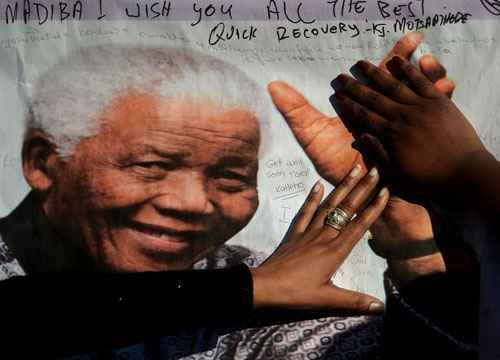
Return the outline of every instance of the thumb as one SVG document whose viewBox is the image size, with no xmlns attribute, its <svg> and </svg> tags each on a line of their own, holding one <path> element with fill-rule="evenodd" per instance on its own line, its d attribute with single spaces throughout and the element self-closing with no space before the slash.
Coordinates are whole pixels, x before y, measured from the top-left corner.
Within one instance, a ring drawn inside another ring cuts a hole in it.
<svg viewBox="0 0 500 360">
<path fill-rule="evenodd" d="M 335 311 L 335 313 L 340 313 L 366 315 L 374 315 L 383 313 L 385 309 L 384 303 L 372 296 L 358 292 L 337 287 L 329 284 L 325 286 L 324 291 L 325 307 Z"/>
<path fill-rule="evenodd" d="M 273 81 L 268 86 L 268 90 L 276 107 L 284 117 L 287 122 L 292 129 L 307 128 L 317 120 L 323 118 L 327 118 L 327 116 L 318 110 L 308 102 L 308 100 L 297 90 L 285 82 L 281 81 Z"/>
</svg>

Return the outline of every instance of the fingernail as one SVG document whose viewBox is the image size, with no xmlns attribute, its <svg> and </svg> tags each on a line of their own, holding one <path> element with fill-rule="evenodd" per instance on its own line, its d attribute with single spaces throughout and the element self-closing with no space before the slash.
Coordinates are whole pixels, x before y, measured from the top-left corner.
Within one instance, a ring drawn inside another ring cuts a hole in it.
<svg viewBox="0 0 500 360">
<path fill-rule="evenodd" d="M 321 190 L 322 186 L 321 182 L 320 181 L 316 182 L 316 183 L 313 188 L 313 193 L 317 193 Z"/>
<path fill-rule="evenodd" d="M 343 87 L 342 86 L 343 84 L 338 80 L 338 76 L 337 78 L 333 79 L 331 83 L 331 87 L 335 90 L 338 90 Z"/>
<path fill-rule="evenodd" d="M 383 303 L 381 302 L 375 301 L 371 303 L 370 304 L 368 310 L 373 313 L 380 313 L 384 311 L 385 307 Z"/>
<path fill-rule="evenodd" d="M 341 92 L 337 91 L 335 94 L 335 98 L 338 100 L 343 101 L 347 99 L 346 95 Z"/>
<path fill-rule="evenodd" d="M 340 74 L 336 79 L 339 83 L 344 84 L 346 84 L 350 79 L 348 75 L 344 74 Z"/>
<path fill-rule="evenodd" d="M 387 187 L 384 187 L 379 193 L 378 195 L 379 197 L 383 197 L 387 195 L 388 191 Z"/>
<path fill-rule="evenodd" d="M 369 70 L 370 68 L 370 64 L 363 60 L 361 60 L 357 62 L 356 67 L 365 72 Z"/>
<path fill-rule="evenodd" d="M 378 174 L 378 169 L 375 167 L 371 169 L 369 173 L 370 176 L 373 177 L 377 176 Z"/>
<path fill-rule="evenodd" d="M 415 34 L 415 38 L 420 39 L 418 40 L 423 40 L 425 38 L 425 34 L 423 32 L 419 31 L 415 31 L 414 34 Z"/>
<path fill-rule="evenodd" d="M 351 171 L 349 175 L 351 178 L 355 178 L 359 176 L 361 173 L 361 165 L 357 164 L 356 164 L 354 168 Z"/>
<path fill-rule="evenodd" d="M 408 40 L 412 42 L 415 45 L 419 44 L 424 38 L 425 36 L 425 34 L 421 32 L 416 31 L 409 34 L 408 35 Z"/>
<path fill-rule="evenodd" d="M 391 64 L 398 66 L 400 66 L 404 64 L 404 60 L 400 57 L 398 56 L 394 56 L 390 61 Z"/>
<path fill-rule="evenodd" d="M 331 82 L 331 85 L 333 89 L 338 90 L 344 87 L 349 80 L 349 79 L 347 76 L 347 75 L 342 74 L 338 76 Z"/>
</svg>

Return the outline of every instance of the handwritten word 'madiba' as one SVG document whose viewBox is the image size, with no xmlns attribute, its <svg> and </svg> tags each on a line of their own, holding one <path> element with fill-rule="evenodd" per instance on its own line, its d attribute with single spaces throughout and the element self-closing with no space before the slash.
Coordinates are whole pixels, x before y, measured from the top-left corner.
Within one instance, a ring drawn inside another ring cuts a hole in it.
<svg viewBox="0 0 500 360">
<path fill-rule="evenodd" d="M 41 25 L 48 21 L 59 21 L 80 20 L 82 19 L 83 7 L 82 1 L 60 1 L 55 4 L 44 4 L 39 2 L 21 1 L 6 5 L 4 15 L 6 24 L 14 23 L 20 21 L 24 22 L 25 25 L 30 21 L 38 21 L 39 25 Z"/>
</svg>

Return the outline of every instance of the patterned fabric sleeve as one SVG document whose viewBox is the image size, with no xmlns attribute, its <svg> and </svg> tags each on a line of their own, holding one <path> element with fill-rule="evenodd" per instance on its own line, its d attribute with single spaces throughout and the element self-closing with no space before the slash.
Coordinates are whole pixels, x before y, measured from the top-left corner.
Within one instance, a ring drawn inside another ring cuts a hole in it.
<svg viewBox="0 0 500 360">
<path fill-rule="evenodd" d="M 7 246 L 2 239 L 0 234 L 0 281 L 6 280 L 15 276 L 22 276 L 26 275 L 25 272 L 19 263 L 12 255 L 9 250 Z"/>
<path fill-rule="evenodd" d="M 244 329 L 220 335 L 216 343 L 209 350 L 189 355 L 181 358 L 188 360 L 256 359 L 282 359 L 301 360 L 314 359 L 331 360 L 365 359 L 373 360 L 380 359 L 380 350 L 379 346 L 382 329 L 382 316 L 328 317 L 320 316 L 312 319 L 285 322 L 260 326 L 254 324 Z M 243 262 L 250 267 L 255 267 L 262 263 L 267 257 L 264 253 L 255 252 L 241 246 L 223 246 L 209 258 L 197 264 L 196 268 L 211 267 L 224 267 Z"/>
</svg>

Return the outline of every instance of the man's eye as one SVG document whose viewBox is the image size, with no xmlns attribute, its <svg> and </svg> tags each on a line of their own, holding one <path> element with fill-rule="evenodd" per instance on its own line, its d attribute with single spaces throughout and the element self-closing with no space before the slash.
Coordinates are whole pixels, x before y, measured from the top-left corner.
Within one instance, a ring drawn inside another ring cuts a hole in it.
<svg viewBox="0 0 500 360">
<path fill-rule="evenodd" d="M 247 179 L 247 177 L 246 176 L 235 172 L 229 171 L 224 171 L 220 173 L 220 178 L 223 179 L 228 179 L 235 180 L 246 181 Z"/>
<path fill-rule="evenodd" d="M 132 166 L 148 170 L 158 170 L 169 171 L 173 169 L 174 169 L 175 165 L 171 163 L 167 162 L 154 161 L 150 162 L 142 162 L 136 163 Z"/>
<path fill-rule="evenodd" d="M 228 192 L 237 192 L 242 191 L 251 186 L 255 184 L 255 180 L 250 176 L 245 175 L 231 171 L 222 171 L 215 176 L 218 184 L 221 190 Z"/>
<path fill-rule="evenodd" d="M 235 171 L 228 170 L 224 170 L 214 174 L 216 179 L 238 182 L 237 181 L 247 184 L 252 184 L 254 181 L 254 177 L 250 175 L 240 173 Z"/>
</svg>

